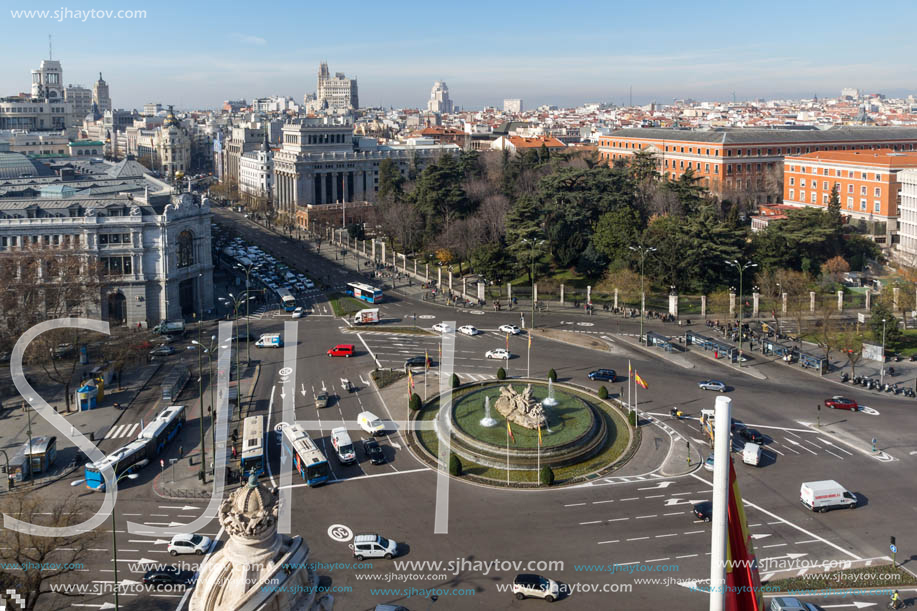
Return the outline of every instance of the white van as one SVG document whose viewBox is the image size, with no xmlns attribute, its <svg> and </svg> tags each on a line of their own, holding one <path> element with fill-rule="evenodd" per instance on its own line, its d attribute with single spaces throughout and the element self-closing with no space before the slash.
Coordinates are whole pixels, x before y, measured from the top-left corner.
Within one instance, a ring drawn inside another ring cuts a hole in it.
<svg viewBox="0 0 917 611">
<path fill-rule="evenodd" d="M 746 442 L 743 449 L 743 462 L 750 465 L 759 466 L 762 454 L 762 447 L 758 444 L 750 442 Z"/>
<path fill-rule="evenodd" d="M 340 427 L 332 430 L 331 435 L 332 445 L 337 455 L 339 462 L 343 464 L 350 464 L 356 462 L 356 455 L 352 441 L 345 427 Z"/>
<path fill-rule="evenodd" d="M 824 512 L 834 508 L 855 508 L 857 504 L 856 496 L 847 490 L 837 482 L 833 480 L 822 480 L 824 481 L 806 482 L 801 485 L 800 498 L 802 504 L 813 511 Z"/>
</svg>

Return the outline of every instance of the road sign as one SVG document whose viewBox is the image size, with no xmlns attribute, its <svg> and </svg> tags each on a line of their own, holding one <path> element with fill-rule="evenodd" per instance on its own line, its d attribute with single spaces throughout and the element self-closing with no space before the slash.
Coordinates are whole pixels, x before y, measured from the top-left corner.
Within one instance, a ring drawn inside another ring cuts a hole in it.
<svg viewBox="0 0 917 611">
<path fill-rule="evenodd" d="M 336 541 L 343 542 L 349 541 L 353 536 L 353 532 L 346 525 L 338 524 L 332 524 L 327 531 L 329 537 Z"/>
<path fill-rule="evenodd" d="M 896 553 L 897 552 L 897 548 L 896 545 L 892 544 L 890 546 L 890 550 L 892 553 Z"/>
</svg>

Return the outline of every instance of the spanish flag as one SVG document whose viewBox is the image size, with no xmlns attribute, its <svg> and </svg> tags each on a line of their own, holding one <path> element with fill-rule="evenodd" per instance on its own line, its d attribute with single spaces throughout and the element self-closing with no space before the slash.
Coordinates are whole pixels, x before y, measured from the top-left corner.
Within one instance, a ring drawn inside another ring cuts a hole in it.
<svg viewBox="0 0 917 611">
<path fill-rule="evenodd" d="M 429 369 L 429 361 L 430 361 L 427 350 L 425 350 L 425 358 L 424 365 L 425 371 Z"/>
<path fill-rule="evenodd" d="M 757 611 L 765 609 L 758 566 L 754 550 L 753 542 L 748 528 L 742 499 L 736 479 L 734 466 L 730 455 L 729 462 L 729 487 L 728 506 L 726 584 L 727 588 L 726 611 Z"/>
<path fill-rule="evenodd" d="M 528 335 L 528 347 L 530 350 L 532 342 L 532 336 L 530 332 Z"/>
<path fill-rule="evenodd" d="M 643 388 L 648 390 L 648 386 L 646 383 L 639 375 L 635 369 L 634 372 L 634 378 L 635 382 Z"/>
<path fill-rule="evenodd" d="M 539 448 L 542 444 L 542 436 L 541 427 L 539 424 L 538 431 L 538 442 Z"/>
<path fill-rule="evenodd" d="M 509 333 L 507 333 L 505 337 L 506 339 L 506 347 L 507 353 L 509 350 Z"/>
<path fill-rule="evenodd" d="M 413 392 L 414 388 L 414 383 L 412 371 L 409 367 L 408 371 L 409 385 L 409 394 Z"/>
<path fill-rule="evenodd" d="M 513 442 L 514 445 L 516 443 L 512 432 L 509 420 L 506 421 L 507 427 L 507 432 L 509 437 Z"/>
</svg>

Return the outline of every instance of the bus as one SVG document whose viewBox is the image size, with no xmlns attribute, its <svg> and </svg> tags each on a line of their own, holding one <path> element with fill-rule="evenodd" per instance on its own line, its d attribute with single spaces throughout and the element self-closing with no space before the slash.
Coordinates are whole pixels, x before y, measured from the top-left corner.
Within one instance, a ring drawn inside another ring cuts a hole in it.
<svg viewBox="0 0 917 611">
<path fill-rule="evenodd" d="M 283 427 L 282 442 L 282 450 L 285 456 L 290 456 L 294 467 L 310 487 L 319 485 L 329 480 L 330 470 L 325 456 L 308 434 L 299 424 Z"/>
<path fill-rule="evenodd" d="M 106 465 L 111 466 L 115 479 L 126 472 L 139 470 L 148 464 L 152 458 L 162 453 L 167 443 L 176 437 L 186 421 L 186 413 L 185 406 L 169 406 L 161 412 L 147 425 L 142 430 L 135 440 L 116 450 L 98 463 L 89 463 L 84 468 L 84 477 L 86 485 L 90 490 L 105 491 L 105 483 L 102 471 Z"/>
<path fill-rule="evenodd" d="M 281 304 L 285 311 L 292 312 L 297 307 L 295 299 L 289 290 L 284 287 L 277 287 L 276 292 L 280 298 Z"/>
<path fill-rule="evenodd" d="M 247 474 L 255 473 L 259 477 L 264 471 L 264 416 L 259 415 L 257 416 L 250 416 L 245 419 L 243 425 L 243 432 L 241 457 L 241 461 L 240 465 L 242 473 Z"/>
<path fill-rule="evenodd" d="M 362 283 L 349 283 L 346 287 L 346 294 L 370 303 L 378 303 L 382 301 L 383 295 L 382 290 Z"/>
</svg>

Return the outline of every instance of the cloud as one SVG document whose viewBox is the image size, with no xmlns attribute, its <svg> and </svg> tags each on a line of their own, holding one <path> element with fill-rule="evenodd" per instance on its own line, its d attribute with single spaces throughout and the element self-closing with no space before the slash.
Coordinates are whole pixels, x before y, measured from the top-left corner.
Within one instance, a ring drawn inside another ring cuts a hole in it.
<svg viewBox="0 0 917 611">
<path fill-rule="evenodd" d="M 264 38 L 256 36 L 237 33 L 234 33 L 230 36 L 236 41 L 243 44 L 258 46 L 266 46 L 268 41 Z"/>
</svg>

